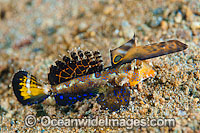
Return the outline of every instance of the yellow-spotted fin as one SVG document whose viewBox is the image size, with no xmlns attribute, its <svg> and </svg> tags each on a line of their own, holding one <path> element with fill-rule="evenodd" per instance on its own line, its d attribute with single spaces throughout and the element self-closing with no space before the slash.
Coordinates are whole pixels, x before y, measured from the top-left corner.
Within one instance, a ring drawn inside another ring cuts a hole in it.
<svg viewBox="0 0 200 133">
<path fill-rule="evenodd" d="M 132 70 L 128 72 L 128 76 L 129 82 L 131 87 L 135 87 L 135 85 L 136 85 L 140 82 L 150 77 L 154 77 L 156 74 L 156 73 L 151 66 L 144 61 L 136 60 L 134 61 L 133 61 L 131 65 L 132 65 L 133 70 Z"/>
<path fill-rule="evenodd" d="M 13 89 L 16 96 L 19 102 L 23 104 L 24 105 L 30 105 L 39 103 L 43 101 L 49 96 L 48 93 L 48 87 L 39 82 L 36 78 L 28 73 L 29 72 L 23 71 L 18 71 L 14 76 L 12 82 Z"/>
</svg>

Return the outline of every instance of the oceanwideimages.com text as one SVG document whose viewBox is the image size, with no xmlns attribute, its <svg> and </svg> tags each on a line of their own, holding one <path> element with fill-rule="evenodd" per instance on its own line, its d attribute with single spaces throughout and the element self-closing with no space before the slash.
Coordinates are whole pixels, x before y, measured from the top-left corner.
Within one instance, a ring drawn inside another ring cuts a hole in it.
<svg viewBox="0 0 200 133">
<path fill-rule="evenodd" d="M 131 129 L 134 127 L 150 127 L 148 126 L 155 127 L 162 127 L 166 126 L 169 127 L 173 127 L 177 124 L 176 123 L 175 119 L 171 118 L 165 119 L 161 118 L 157 119 L 133 119 L 129 118 L 127 119 L 119 118 L 121 119 L 111 118 L 106 117 L 104 119 L 97 117 L 93 119 L 62 119 L 52 118 L 48 116 L 44 116 L 39 119 L 37 118 L 33 115 L 27 115 L 25 118 L 24 122 L 27 127 L 34 127 L 38 123 L 45 127 L 50 127 L 48 126 L 55 127 L 98 127 L 126 127 L 127 129 Z"/>
</svg>

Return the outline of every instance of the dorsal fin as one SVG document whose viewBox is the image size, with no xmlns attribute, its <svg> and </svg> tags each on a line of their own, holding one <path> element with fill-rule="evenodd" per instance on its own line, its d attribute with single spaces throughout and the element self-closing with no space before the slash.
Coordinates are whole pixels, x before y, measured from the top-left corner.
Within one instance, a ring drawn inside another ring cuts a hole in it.
<svg viewBox="0 0 200 133">
<path fill-rule="evenodd" d="M 75 52 L 74 51 L 70 52 L 71 58 L 70 58 L 66 56 L 63 57 L 63 61 L 59 61 L 59 60 L 55 62 L 56 64 L 56 66 L 52 65 L 50 68 L 50 71 L 48 75 L 48 79 L 51 85 L 56 85 L 61 83 L 72 79 L 78 77 L 89 74 L 102 71 L 103 69 L 103 63 L 101 55 L 99 51 L 93 51 L 95 52 L 90 51 L 86 51 L 84 52 L 81 50 L 79 50 Z"/>
<path fill-rule="evenodd" d="M 119 47 L 115 49 L 110 51 L 111 57 L 111 62 L 113 67 L 120 66 L 118 65 L 130 62 L 135 59 L 144 60 L 169 54 L 181 51 L 187 49 L 188 46 L 185 44 L 177 40 L 171 40 L 164 42 L 154 43 L 149 45 L 141 46 L 137 46 L 136 48 L 135 35 L 133 38 L 126 43 Z"/>
<path fill-rule="evenodd" d="M 120 63 L 120 64 L 124 64 L 125 63 L 130 62 L 135 59 L 144 60 L 169 54 L 181 51 L 187 49 L 188 46 L 185 44 L 177 40 L 168 40 L 170 41 L 155 43 L 148 45 L 142 46 L 138 46 L 134 48 L 129 49 L 129 50 Z"/>
<path fill-rule="evenodd" d="M 135 34 L 132 39 L 127 42 L 119 47 L 112 50 L 110 50 L 111 62 L 112 66 L 117 66 L 121 61 L 126 54 L 127 54 L 128 50 L 134 47 L 136 47 L 136 45 Z"/>
</svg>

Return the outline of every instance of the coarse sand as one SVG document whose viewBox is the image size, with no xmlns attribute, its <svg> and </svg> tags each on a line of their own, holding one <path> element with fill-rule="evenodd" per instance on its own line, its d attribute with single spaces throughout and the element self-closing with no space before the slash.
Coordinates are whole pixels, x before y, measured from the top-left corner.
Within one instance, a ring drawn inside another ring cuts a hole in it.
<svg viewBox="0 0 200 133">
<path fill-rule="evenodd" d="M 0 131 L 3 132 L 13 131 L 18 132 L 72 132 L 105 132 L 114 131 L 169 132 L 200 132 L 200 4 L 199 0 L 153 0 L 149 1 L 145 0 L 83 0 L 34 0 L 15 1 L 11 0 L 1 0 L 0 3 Z M 154 65 L 157 75 L 153 78 L 147 79 L 139 84 L 131 93 L 131 101 L 127 109 L 122 109 L 118 112 L 114 112 L 110 113 L 106 110 L 100 109 L 100 105 L 96 103 L 95 99 L 86 100 L 80 103 L 76 103 L 75 108 L 61 107 L 57 106 L 49 99 L 39 105 L 27 106 L 23 106 L 19 103 L 14 95 L 11 84 L 11 80 L 14 73 L 21 69 L 25 70 L 45 82 L 48 82 L 47 77 L 50 67 L 56 59 L 61 59 L 63 55 L 67 55 L 68 51 L 77 48 L 85 50 L 100 50 L 106 67 L 110 65 L 109 50 L 118 47 L 130 39 L 135 33 L 137 40 L 137 45 L 146 45 L 157 42 L 173 39 L 177 39 L 187 44 L 189 48 L 184 51 L 147 60 Z M 35 127 L 29 128 L 24 125 L 24 119 L 29 113 L 40 119 L 44 116 L 49 116 L 56 119 L 63 118 L 87 118 L 91 119 L 97 117 L 103 119 L 107 117 L 112 118 L 152 119 L 163 118 L 174 118 L 177 124 L 173 127 L 163 126 L 165 127 L 133 127 L 130 129 L 126 127 L 113 127 L 109 126 L 95 127 L 43 127 L 39 120 Z"/>
</svg>

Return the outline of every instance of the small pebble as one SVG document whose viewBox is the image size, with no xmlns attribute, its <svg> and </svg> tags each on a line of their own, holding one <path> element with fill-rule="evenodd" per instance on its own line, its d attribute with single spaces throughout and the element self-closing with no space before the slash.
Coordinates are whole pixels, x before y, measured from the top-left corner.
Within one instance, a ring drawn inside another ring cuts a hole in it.
<svg viewBox="0 0 200 133">
<path fill-rule="evenodd" d="M 182 15 L 181 12 L 178 12 L 176 16 L 175 17 L 175 22 L 177 23 L 181 23 L 182 19 Z"/>
<path fill-rule="evenodd" d="M 142 24 L 141 27 L 145 32 L 150 32 L 151 30 L 151 29 L 148 25 L 144 24 Z"/>
<path fill-rule="evenodd" d="M 110 6 L 105 7 L 103 11 L 104 14 L 107 15 L 111 14 L 114 10 L 114 6 L 110 5 Z"/>
<path fill-rule="evenodd" d="M 196 105 L 198 101 L 199 103 L 199 98 L 194 98 L 194 100 L 193 100 Z"/>
<path fill-rule="evenodd" d="M 153 17 L 150 23 L 150 26 L 154 28 L 159 26 L 161 23 L 163 19 L 162 16 L 153 16 Z"/>
<path fill-rule="evenodd" d="M 167 30 L 168 28 L 168 23 L 166 21 L 162 21 L 161 23 L 161 27 L 163 30 Z"/>
<path fill-rule="evenodd" d="M 195 30 L 200 29 L 200 21 L 198 22 L 197 20 L 196 22 L 192 22 L 191 26 L 192 30 Z"/>
<path fill-rule="evenodd" d="M 123 31 L 124 36 L 128 38 L 132 38 L 132 36 L 133 36 L 135 32 L 134 31 L 131 27 L 131 26 L 128 21 L 124 21 L 126 20 L 122 21 L 122 24 L 121 24 Z"/>
<path fill-rule="evenodd" d="M 194 15 L 191 9 L 187 6 L 183 6 L 183 9 L 186 10 L 186 19 L 187 21 L 191 21 L 191 23 L 194 17 Z"/>
<path fill-rule="evenodd" d="M 48 29 L 47 27 L 47 33 L 49 36 L 54 34 L 56 31 L 57 30 L 53 27 L 49 27 Z"/>
<path fill-rule="evenodd" d="M 186 111 L 179 110 L 178 113 L 179 116 L 185 116 L 187 114 Z"/>
<path fill-rule="evenodd" d="M 157 7 L 154 11 L 153 9 L 153 15 L 159 15 L 163 14 L 164 9 L 160 7 L 158 9 Z"/>
<path fill-rule="evenodd" d="M 96 33 L 97 32 L 93 31 L 91 33 L 90 31 L 90 36 L 93 37 L 95 37 Z"/>
<path fill-rule="evenodd" d="M 84 22 L 81 22 L 79 25 L 78 30 L 79 28 L 79 32 L 82 32 L 86 31 L 87 27 L 88 29 L 88 24 Z"/>
</svg>

